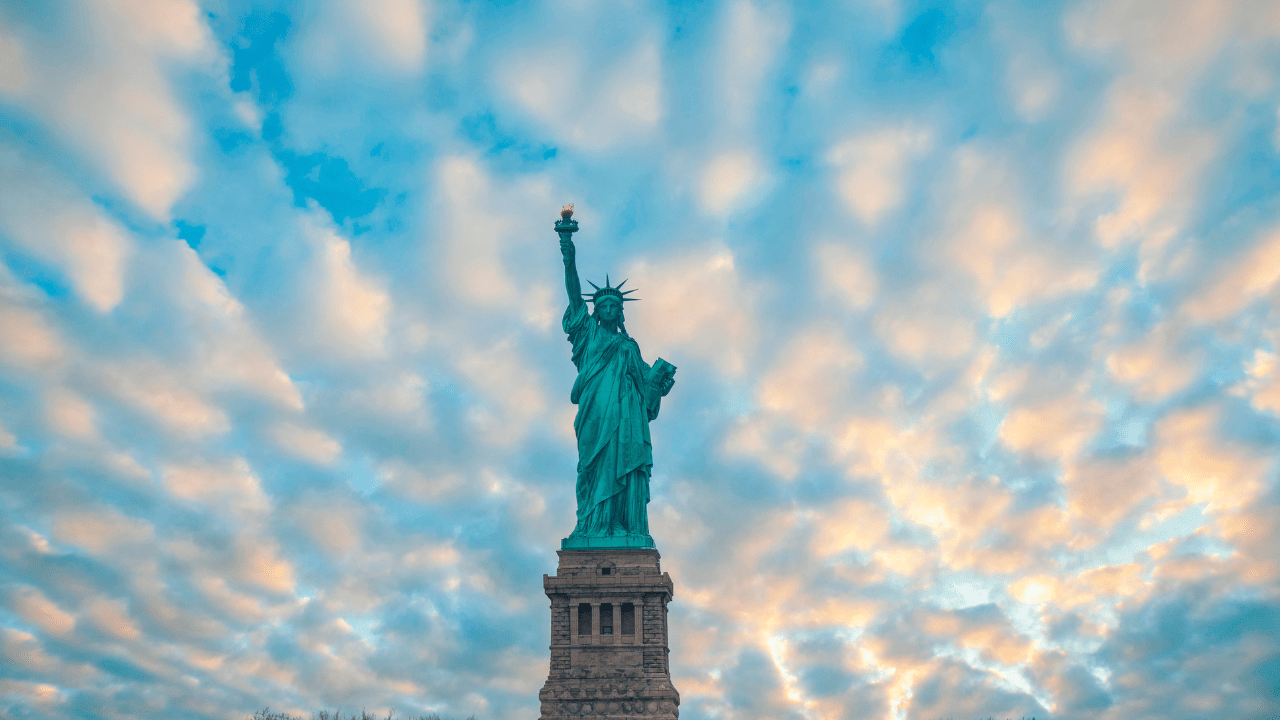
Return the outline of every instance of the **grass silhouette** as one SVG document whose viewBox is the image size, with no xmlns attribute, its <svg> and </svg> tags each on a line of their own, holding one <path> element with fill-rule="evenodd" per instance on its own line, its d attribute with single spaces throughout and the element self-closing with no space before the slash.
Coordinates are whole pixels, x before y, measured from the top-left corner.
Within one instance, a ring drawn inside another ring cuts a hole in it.
<svg viewBox="0 0 1280 720">
<path fill-rule="evenodd" d="M 362 710 L 359 714 L 351 713 L 344 716 L 341 711 L 331 713 L 323 710 L 312 714 L 310 720 L 448 720 L 436 713 L 414 717 L 406 716 L 400 719 L 393 710 L 384 717 L 380 717 Z M 269 707 L 255 713 L 249 720 L 307 720 L 300 716 L 296 716 L 278 712 L 271 712 Z M 475 720 L 475 716 L 471 716 L 466 720 Z"/>
</svg>

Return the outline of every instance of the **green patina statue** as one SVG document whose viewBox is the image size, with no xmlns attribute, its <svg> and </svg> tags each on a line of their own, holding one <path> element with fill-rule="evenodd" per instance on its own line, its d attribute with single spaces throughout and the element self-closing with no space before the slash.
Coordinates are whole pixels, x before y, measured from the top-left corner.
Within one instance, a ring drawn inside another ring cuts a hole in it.
<svg viewBox="0 0 1280 720">
<path fill-rule="evenodd" d="M 570 399 L 578 408 L 574 423 L 579 455 L 576 486 L 577 524 L 570 537 L 562 540 L 562 549 L 605 547 L 653 548 L 647 520 L 652 450 L 648 423 L 658 416 L 661 400 L 673 387 L 675 367 L 659 357 L 651 367 L 643 361 L 638 344 L 625 331 L 623 306 L 632 290 L 622 291 L 625 280 L 616 287 L 594 285 L 595 293 L 583 293 L 578 276 L 572 235 L 579 227 L 572 218 L 573 206 L 568 204 L 561 212 L 562 219 L 554 226 L 560 238 L 569 303 L 562 322 L 572 347 L 572 360 L 578 371 Z M 588 313 L 584 297 L 593 302 L 594 312 Z"/>
</svg>

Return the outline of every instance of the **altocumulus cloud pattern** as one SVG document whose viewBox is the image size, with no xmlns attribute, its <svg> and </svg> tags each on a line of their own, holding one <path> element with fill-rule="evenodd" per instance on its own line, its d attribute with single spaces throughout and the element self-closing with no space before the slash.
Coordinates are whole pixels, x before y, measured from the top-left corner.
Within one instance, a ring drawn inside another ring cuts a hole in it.
<svg viewBox="0 0 1280 720">
<path fill-rule="evenodd" d="M 680 382 L 654 426 L 653 535 L 681 589 L 672 605 L 672 675 L 691 720 L 1034 717 L 1112 720 L 1273 717 L 1280 713 L 1280 467 L 1280 5 L 1264 0 L 1146 0 L 1062 2 L 475 2 L 380 0 L 258 4 L 172 0 L 0 4 L 0 715 L 13 718 L 242 718 L 263 706 L 294 713 L 333 709 L 531 718 L 547 668 L 547 612 L 540 580 L 574 521 L 572 413 L 561 260 L 552 226 L 561 203 L 577 202 L 583 276 L 629 278 L 645 300 L 628 307 L 628 328 L 649 354 L 680 365 Z"/>
</svg>

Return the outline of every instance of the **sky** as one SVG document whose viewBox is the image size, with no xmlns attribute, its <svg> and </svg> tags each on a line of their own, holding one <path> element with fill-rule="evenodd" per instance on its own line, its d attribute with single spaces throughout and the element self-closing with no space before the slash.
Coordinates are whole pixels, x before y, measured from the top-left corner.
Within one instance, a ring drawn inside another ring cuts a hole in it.
<svg viewBox="0 0 1280 720">
<path fill-rule="evenodd" d="M 549 663 L 549 604 L 541 585 L 574 521 L 573 365 L 560 322 L 567 300 L 554 222 L 563 203 L 575 202 L 582 279 L 630 278 L 626 325 L 649 363 L 662 356 L 680 369 L 653 429 L 651 531 L 676 590 L 670 608 L 671 672 L 686 720 L 1188 719 L 1280 717 L 1280 4 L 1239 0 L 727 2 L 331 0 L 292 4 L 178 0 L 0 1 L 0 717 L 242 719 L 257 710 L 430 713 L 487 720 L 533 719 Z"/>
</svg>

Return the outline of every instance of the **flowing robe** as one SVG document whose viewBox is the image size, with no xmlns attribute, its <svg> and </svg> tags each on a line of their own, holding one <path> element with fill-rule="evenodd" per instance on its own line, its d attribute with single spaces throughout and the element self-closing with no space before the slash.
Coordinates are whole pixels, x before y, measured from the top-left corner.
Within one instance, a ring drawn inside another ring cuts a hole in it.
<svg viewBox="0 0 1280 720">
<path fill-rule="evenodd" d="M 572 360 L 579 371 L 571 392 L 571 401 L 578 406 L 574 424 L 579 454 L 576 488 L 577 502 L 577 522 L 573 537 L 635 536 L 648 537 L 647 508 L 652 457 L 649 421 L 657 417 L 660 401 L 656 393 L 647 392 L 652 368 L 642 360 L 638 344 L 629 336 L 601 328 L 587 311 L 585 302 L 567 307 L 562 324 L 572 346 Z"/>
</svg>

